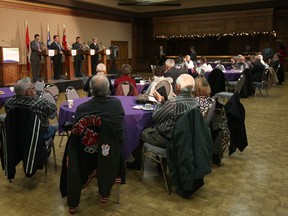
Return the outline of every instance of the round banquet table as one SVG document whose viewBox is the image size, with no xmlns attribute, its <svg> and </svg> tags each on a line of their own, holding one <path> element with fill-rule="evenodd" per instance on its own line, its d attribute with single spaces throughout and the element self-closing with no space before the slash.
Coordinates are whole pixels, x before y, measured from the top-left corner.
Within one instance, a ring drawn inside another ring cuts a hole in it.
<svg viewBox="0 0 288 216">
<path fill-rule="evenodd" d="M 15 94 L 15 92 L 10 90 L 10 88 L 8 87 L 3 87 L 5 88 L 0 88 L 0 91 L 4 93 L 2 94 L 0 94 L 0 106 L 4 105 L 4 104 L 6 100 L 7 99 L 14 96 Z"/>
<path fill-rule="evenodd" d="M 137 146 L 139 143 L 140 137 L 142 130 L 151 125 L 152 121 L 152 111 L 148 111 L 133 109 L 136 104 L 136 97 L 132 96 L 113 96 L 120 100 L 122 104 L 123 108 L 125 112 L 124 121 L 124 127 L 125 137 L 123 149 L 123 156 L 126 161 L 132 152 Z M 73 103 L 73 107 L 69 109 L 67 102 L 63 102 L 60 107 L 59 113 L 59 117 L 58 128 L 59 133 L 63 132 L 63 128 L 60 126 L 67 122 L 73 122 L 77 106 L 91 99 L 91 97 L 87 97 L 83 98 L 75 99 Z"/>
<path fill-rule="evenodd" d="M 237 81 L 241 75 L 242 71 L 236 70 L 225 70 L 227 71 L 223 71 L 225 78 L 226 79 L 229 81 Z M 205 78 L 207 79 L 209 76 L 211 72 L 205 72 Z"/>
</svg>

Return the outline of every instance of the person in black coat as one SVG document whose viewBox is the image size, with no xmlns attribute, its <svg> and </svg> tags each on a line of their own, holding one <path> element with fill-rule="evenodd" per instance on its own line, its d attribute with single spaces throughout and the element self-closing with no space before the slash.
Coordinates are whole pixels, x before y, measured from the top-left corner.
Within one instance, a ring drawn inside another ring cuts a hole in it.
<svg viewBox="0 0 288 216">
<path fill-rule="evenodd" d="M 165 65 L 166 71 L 164 75 L 164 77 L 170 77 L 173 79 L 172 88 L 173 86 L 173 91 L 175 94 L 175 87 L 177 78 L 180 76 L 180 72 L 175 68 L 175 61 L 172 59 L 168 59 L 165 61 Z"/>
<path fill-rule="evenodd" d="M 93 55 L 92 54 L 91 59 L 92 75 L 96 75 L 97 71 L 96 73 L 96 67 L 98 63 L 99 55 L 99 53 L 98 53 L 100 49 L 99 50 L 98 42 L 98 38 L 94 37 L 93 39 L 92 37 L 92 43 L 90 45 L 90 49 L 94 49 L 95 51 L 95 55 Z"/>
<path fill-rule="evenodd" d="M 256 56 L 253 60 L 252 64 L 253 64 L 250 70 L 251 80 L 251 82 L 262 82 L 262 76 L 265 69 L 265 66 L 261 63 L 261 59 Z"/>
<path fill-rule="evenodd" d="M 54 69 L 54 79 L 59 79 L 62 73 L 62 57 L 63 51 L 64 51 L 59 42 L 60 40 L 60 39 L 58 35 L 54 35 L 53 37 L 54 41 L 51 45 L 51 49 L 53 49 L 57 51 L 57 52 L 52 58 Z"/>
<path fill-rule="evenodd" d="M 81 39 L 78 35 L 76 38 L 76 42 L 72 44 L 72 49 L 73 49 L 77 50 L 77 54 L 74 56 L 74 60 L 75 76 L 77 77 L 81 77 L 83 76 L 82 71 L 82 62 L 84 59 L 84 57 L 82 53 L 82 48 Z"/>
</svg>

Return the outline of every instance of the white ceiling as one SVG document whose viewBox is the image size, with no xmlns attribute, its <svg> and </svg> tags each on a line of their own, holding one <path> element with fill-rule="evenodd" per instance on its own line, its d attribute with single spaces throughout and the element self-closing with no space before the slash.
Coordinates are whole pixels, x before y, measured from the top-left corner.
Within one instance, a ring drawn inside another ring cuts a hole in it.
<svg viewBox="0 0 288 216">
<path fill-rule="evenodd" d="M 274 0 L 177 0 L 181 5 L 180 7 L 170 6 L 118 6 L 118 0 L 77 0 L 75 1 L 82 2 L 86 2 L 91 4 L 100 5 L 113 8 L 117 8 L 117 9 L 140 13 L 145 12 L 149 12 L 167 10 L 185 9 L 190 8 L 210 7 L 213 6 L 221 6 L 225 7 L 227 5 L 239 4 L 263 2 L 271 2 Z M 145 0 L 143 1 L 156 2 L 169 2 L 169 0 Z M 142 0 L 134 0 L 134 2 L 137 2 Z"/>
</svg>

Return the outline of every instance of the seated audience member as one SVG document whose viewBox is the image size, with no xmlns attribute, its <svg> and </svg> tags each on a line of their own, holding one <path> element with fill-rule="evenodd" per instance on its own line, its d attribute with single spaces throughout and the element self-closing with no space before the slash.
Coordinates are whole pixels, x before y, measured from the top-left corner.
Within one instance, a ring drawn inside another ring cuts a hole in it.
<svg viewBox="0 0 288 216">
<path fill-rule="evenodd" d="M 255 56 L 252 63 L 252 67 L 250 69 L 251 82 L 262 82 L 262 75 L 265 69 L 265 67 L 261 62 L 261 58 L 259 56 Z"/>
<path fill-rule="evenodd" d="M 121 66 L 121 70 L 122 76 L 116 79 L 114 83 L 114 89 L 117 89 L 118 85 L 123 82 L 128 82 L 132 84 L 136 89 L 136 81 L 132 78 L 130 77 L 132 72 L 131 67 L 129 64 L 124 64 Z"/>
<path fill-rule="evenodd" d="M 174 126 L 178 118 L 182 116 L 186 111 L 194 108 L 199 107 L 198 101 L 192 97 L 192 94 L 194 87 L 195 82 L 193 77 L 188 74 L 182 74 L 177 78 L 176 83 L 176 96 L 169 100 L 165 102 L 163 97 L 156 91 L 154 91 L 154 96 L 158 102 L 155 110 L 153 113 L 152 118 L 156 125 L 152 128 L 146 128 L 142 133 L 141 137 L 142 141 L 147 142 L 152 145 L 159 146 L 157 147 L 165 148 L 168 140 L 172 138 Z M 133 153 L 135 160 L 132 162 L 127 162 L 126 164 L 128 168 L 135 169 L 140 169 L 142 164 L 141 153 L 143 143 L 140 143 Z"/>
<path fill-rule="evenodd" d="M 222 65 L 220 59 L 218 62 L 217 60 L 217 65 L 214 67 L 220 69 L 221 71 L 225 71 L 226 70 L 223 64 Z"/>
<path fill-rule="evenodd" d="M 108 75 L 107 72 L 106 67 L 103 63 L 99 63 L 96 68 L 96 72 L 97 74 L 101 74 L 106 76 Z M 93 76 L 90 76 L 86 83 L 83 87 L 83 90 L 87 92 L 88 92 L 88 95 L 86 96 L 90 97 L 91 96 L 90 89 L 90 82 L 92 78 L 95 75 L 91 75 Z M 109 82 L 109 86 L 110 94 L 113 95 L 114 90 L 113 86 L 111 82 L 111 79 L 108 77 L 107 77 Z"/>
<path fill-rule="evenodd" d="M 265 63 L 263 59 L 263 56 L 259 54 L 260 55 L 255 56 L 260 59 L 261 64 L 263 64 L 265 68 L 268 68 L 269 67 L 268 64 Z"/>
<path fill-rule="evenodd" d="M 178 70 L 180 74 L 185 73 L 189 72 L 188 71 L 188 69 L 184 61 L 184 57 L 181 55 L 180 55 L 175 62 L 175 68 Z"/>
<path fill-rule="evenodd" d="M 54 136 L 56 131 L 56 128 L 50 125 L 49 124 L 48 118 L 54 118 L 56 115 L 56 108 L 55 104 L 52 103 L 45 99 L 40 98 L 36 96 L 36 92 L 34 87 L 29 77 L 25 78 L 23 78 L 17 81 L 14 86 L 14 90 L 16 95 L 11 98 L 7 99 L 4 106 L 5 106 L 5 110 L 8 115 L 9 111 L 15 107 L 19 106 L 23 106 L 28 108 L 32 111 L 37 115 L 41 122 L 41 125 L 45 131 L 44 134 L 44 140 L 48 140 Z"/>
<path fill-rule="evenodd" d="M 245 61 L 245 57 L 241 55 L 239 55 L 237 61 L 234 65 L 235 69 L 239 70 L 243 70 L 247 68 L 248 68 L 248 66 L 246 62 Z"/>
<path fill-rule="evenodd" d="M 194 95 L 196 99 L 199 103 L 201 113 L 203 117 L 207 117 L 206 116 L 208 112 L 211 107 L 213 100 L 214 99 L 210 98 L 211 90 L 210 86 L 208 82 L 205 77 L 199 76 L 195 78 L 195 82 Z"/>
<path fill-rule="evenodd" d="M 165 62 L 165 72 L 164 77 L 170 77 L 174 80 L 173 81 L 172 85 L 173 89 L 174 94 L 175 92 L 176 79 L 179 77 L 180 73 L 175 67 L 175 61 L 172 59 L 167 59 Z"/>
<path fill-rule="evenodd" d="M 120 140 L 124 141 L 123 121 L 125 113 L 120 100 L 115 97 L 109 97 L 110 93 L 109 86 L 109 80 L 104 74 L 98 73 L 92 77 L 90 84 L 90 91 L 93 97 L 92 99 L 82 104 L 77 107 L 75 115 L 75 119 L 79 119 L 78 118 L 89 113 L 92 113 L 98 115 L 103 118 L 105 118 L 108 122 L 112 124 L 116 131 L 118 135 Z"/>
<path fill-rule="evenodd" d="M 201 73 L 205 72 L 212 71 L 213 67 L 212 69 L 211 65 L 206 63 L 206 58 L 203 56 L 201 56 L 199 60 L 199 64 L 197 68 L 196 69 L 197 73 L 200 75 L 205 75 Z"/>
<path fill-rule="evenodd" d="M 190 55 L 186 55 L 184 59 L 184 62 L 186 66 L 188 69 L 188 73 L 191 74 L 194 72 L 194 64 L 192 60 L 191 59 Z"/>
<path fill-rule="evenodd" d="M 164 77 L 165 70 L 164 69 L 162 66 L 157 66 L 153 71 L 154 74 L 153 79 L 153 80 L 145 93 L 151 96 L 153 96 L 153 95 L 156 85 L 162 81 L 166 81 L 172 84 L 173 80 L 171 77 Z M 166 92 L 167 98 L 169 99 L 173 97 L 173 91 L 169 92 L 171 93 Z M 171 87 L 172 89 L 172 86 Z"/>
</svg>

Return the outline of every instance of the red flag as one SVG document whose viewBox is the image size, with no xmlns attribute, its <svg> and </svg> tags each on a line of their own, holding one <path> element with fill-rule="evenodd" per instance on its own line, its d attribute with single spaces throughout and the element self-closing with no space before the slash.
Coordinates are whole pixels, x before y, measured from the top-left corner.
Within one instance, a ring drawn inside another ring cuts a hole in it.
<svg viewBox="0 0 288 216">
<path fill-rule="evenodd" d="M 65 51 L 66 50 L 68 49 L 67 45 L 66 36 L 66 29 L 64 24 L 63 27 L 63 32 L 62 45 Z"/>
<path fill-rule="evenodd" d="M 30 55 L 29 57 L 30 53 L 30 42 L 29 35 L 28 24 L 26 20 L 26 41 L 27 55 L 27 70 L 30 71 Z"/>
</svg>

